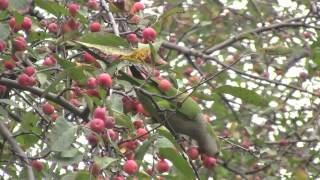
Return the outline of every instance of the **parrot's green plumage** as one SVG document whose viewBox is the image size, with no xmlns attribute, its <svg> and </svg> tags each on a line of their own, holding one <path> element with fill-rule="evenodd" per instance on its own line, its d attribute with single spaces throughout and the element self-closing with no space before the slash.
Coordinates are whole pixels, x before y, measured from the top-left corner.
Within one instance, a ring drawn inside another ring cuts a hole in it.
<svg viewBox="0 0 320 180">
<path fill-rule="evenodd" d="M 152 79 L 152 83 L 146 85 L 142 88 L 137 88 L 136 91 L 137 97 L 144 107 L 146 111 L 148 111 L 154 120 L 155 119 L 158 123 L 162 123 L 173 133 L 177 133 L 186 135 L 193 139 L 198 143 L 200 151 L 209 155 L 214 156 L 219 153 L 219 149 L 216 137 L 211 128 L 211 125 L 202 119 L 202 115 L 201 110 L 198 104 L 190 97 L 185 94 L 178 96 L 172 100 L 167 100 L 160 97 L 147 95 L 150 91 L 154 94 L 162 94 L 157 88 L 157 81 Z M 165 95 L 169 97 L 172 97 L 180 93 L 177 89 L 171 88 Z M 160 110 L 156 108 L 160 108 L 161 112 Z M 153 86 L 150 84 L 154 84 Z M 171 108 L 167 107 L 171 106 Z"/>
</svg>

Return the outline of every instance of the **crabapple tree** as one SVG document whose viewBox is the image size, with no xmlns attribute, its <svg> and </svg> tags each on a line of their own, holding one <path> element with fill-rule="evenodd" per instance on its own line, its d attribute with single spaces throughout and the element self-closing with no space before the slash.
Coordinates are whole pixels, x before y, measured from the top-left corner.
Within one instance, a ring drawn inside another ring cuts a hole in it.
<svg viewBox="0 0 320 180">
<path fill-rule="evenodd" d="M 0 176 L 4 179 L 70 179 L 85 180 L 89 179 L 108 180 L 141 179 L 295 179 L 316 179 L 320 177 L 320 109 L 320 4 L 315 0 L 284 1 L 238 0 L 153 0 L 0 0 Z"/>
</svg>

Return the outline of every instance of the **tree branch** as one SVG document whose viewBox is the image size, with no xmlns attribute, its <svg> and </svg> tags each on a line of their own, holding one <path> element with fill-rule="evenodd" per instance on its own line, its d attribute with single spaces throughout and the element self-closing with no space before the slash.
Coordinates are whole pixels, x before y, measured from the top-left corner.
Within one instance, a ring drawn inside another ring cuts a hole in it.
<svg viewBox="0 0 320 180">
<path fill-rule="evenodd" d="M 56 103 L 60 105 L 71 112 L 78 116 L 82 118 L 83 117 L 83 113 L 77 108 L 70 104 L 67 100 L 62 97 L 58 97 L 58 95 L 52 93 L 48 93 L 43 97 L 45 98 Z M 6 85 L 6 86 L 25 91 L 27 91 L 38 96 L 42 96 L 44 91 L 45 90 L 35 87 L 23 87 L 19 85 L 17 81 L 5 78 L 1 77 L 3 78 L 0 78 L 0 84 Z"/>
<path fill-rule="evenodd" d="M 199 51 L 176 45 L 176 44 L 168 42 L 164 42 L 163 44 L 162 42 L 162 46 L 169 49 L 173 49 L 182 53 L 186 55 L 190 55 L 194 56 L 201 57 L 207 60 L 211 60 L 224 67 L 228 67 L 228 65 L 224 64 L 214 57 L 209 55 L 207 55 Z M 268 82 L 273 84 L 280 85 L 293 89 L 298 90 L 301 92 L 302 92 L 318 97 L 320 96 L 317 94 L 295 86 L 287 84 L 277 81 L 272 80 L 246 73 L 233 67 L 230 67 L 229 69 L 243 76 L 249 77 L 254 79 L 255 80 L 260 80 Z"/>
<path fill-rule="evenodd" d="M 31 165 L 30 167 L 30 162 L 27 156 L 23 150 L 20 147 L 17 143 L 15 139 L 13 137 L 11 133 L 7 128 L 1 121 L 0 123 L 0 133 L 3 138 L 8 141 L 8 142 L 11 146 L 14 152 L 21 158 L 22 162 L 27 169 L 28 177 L 29 180 L 35 180 L 34 174 Z"/>
</svg>

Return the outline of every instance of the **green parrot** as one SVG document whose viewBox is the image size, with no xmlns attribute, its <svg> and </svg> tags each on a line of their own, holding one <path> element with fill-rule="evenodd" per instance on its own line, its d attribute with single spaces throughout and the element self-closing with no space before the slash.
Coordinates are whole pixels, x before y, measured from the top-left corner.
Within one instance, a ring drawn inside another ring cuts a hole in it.
<svg viewBox="0 0 320 180">
<path fill-rule="evenodd" d="M 199 106 L 191 97 L 186 94 L 181 94 L 177 89 L 173 87 L 168 91 L 164 93 L 158 89 L 158 85 L 159 81 L 151 78 L 147 80 L 142 81 L 131 77 L 126 77 L 131 79 L 130 81 L 140 87 L 135 89 L 136 94 L 139 100 L 144 108 L 157 123 L 162 123 L 171 133 L 187 135 L 188 136 L 197 142 L 200 152 L 213 156 L 217 156 L 219 152 L 219 149 L 216 135 L 213 131 L 211 125 L 204 120 L 203 119 L 203 115 Z"/>
</svg>

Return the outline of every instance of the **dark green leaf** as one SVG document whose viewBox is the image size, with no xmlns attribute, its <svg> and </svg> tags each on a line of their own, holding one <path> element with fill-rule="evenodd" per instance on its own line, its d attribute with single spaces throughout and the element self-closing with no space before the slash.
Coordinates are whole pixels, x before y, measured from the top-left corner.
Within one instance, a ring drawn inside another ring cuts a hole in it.
<svg viewBox="0 0 320 180">
<path fill-rule="evenodd" d="M 135 157 L 136 160 L 138 161 L 142 161 L 144 157 L 144 156 L 148 150 L 150 146 L 157 138 L 156 136 L 152 136 L 147 140 L 149 141 L 146 141 L 140 146 L 136 152 Z"/>
<path fill-rule="evenodd" d="M 66 77 L 67 74 L 66 71 L 62 71 L 64 72 L 59 73 L 54 80 L 54 82 L 50 83 L 50 85 L 43 91 L 42 96 L 43 97 L 47 95 L 47 94 L 53 90 L 54 90 L 55 86 Z"/>
<path fill-rule="evenodd" d="M 127 41 L 124 39 L 113 34 L 109 33 L 89 33 L 91 34 L 86 34 L 81 37 L 80 37 L 79 41 L 84 43 L 93 44 L 99 45 L 116 47 L 120 46 L 127 47 L 129 46 Z"/>
<path fill-rule="evenodd" d="M 31 6 L 30 1 L 26 0 L 10 0 L 9 3 L 9 8 L 12 10 L 17 11 L 22 14 L 27 12 L 30 8 Z"/>
<path fill-rule="evenodd" d="M 51 1 L 43 0 L 35 0 L 36 5 L 41 8 L 54 15 L 57 17 L 63 15 L 67 15 L 68 13 L 68 11 L 62 6 L 57 3 Z"/>
<path fill-rule="evenodd" d="M 10 29 L 8 25 L 9 24 L 0 24 L 0 40 L 5 40 L 9 37 L 10 33 Z"/>
<path fill-rule="evenodd" d="M 93 159 L 94 162 L 99 165 L 100 168 L 102 169 L 106 168 L 113 163 L 117 161 L 117 159 L 108 157 L 105 157 L 95 156 Z"/>
<path fill-rule="evenodd" d="M 195 176 L 192 169 L 188 163 L 177 151 L 172 148 L 159 148 L 159 152 L 161 156 L 171 161 L 180 174 L 185 177 L 189 179 L 195 179 Z"/>
<path fill-rule="evenodd" d="M 130 118 L 127 116 L 123 114 L 118 112 L 114 112 L 114 116 L 116 121 L 116 124 L 118 124 L 124 127 L 125 127 L 129 128 L 133 130 L 134 128 L 134 127 Z"/>
<path fill-rule="evenodd" d="M 226 85 L 222 86 L 221 86 L 215 89 L 214 92 L 221 93 L 229 94 L 235 97 L 239 98 L 245 102 L 248 103 L 259 106 L 266 106 L 268 105 L 268 101 L 264 98 L 252 90 L 249 90 L 244 88 L 232 86 Z"/>
<path fill-rule="evenodd" d="M 21 130 L 25 132 L 27 132 L 35 130 L 37 127 L 37 123 L 39 120 L 39 116 L 36 115 L 31 112 L 27 112 L 23 114 L 21 118 L 22 120 L 22 124 L 21 122 L 22 127 Z"/>
<path fill-rule="evenodd" d="M 64 118 L 61 117 L 56 120 L 57 121 L 55 125 L 52 130 L 52 131 L 49 135 L 49 144 L 51 148 L 52 151 L 56 151 L 61 152 L 69 149 L 71 145 L 74 141 L 75 139 L 75 134 L 77 129 L 76 125 L 75 127 L 72 123 L 66 121 Z"/>
<path fill-rule="evenodd" d="M 61 178 L 61 180 L 86 180 L 90 179 L 92 175 L 90 175 L 88 171 L 78 171 L 80 172 L 69 173 Z"/>
</svg>

